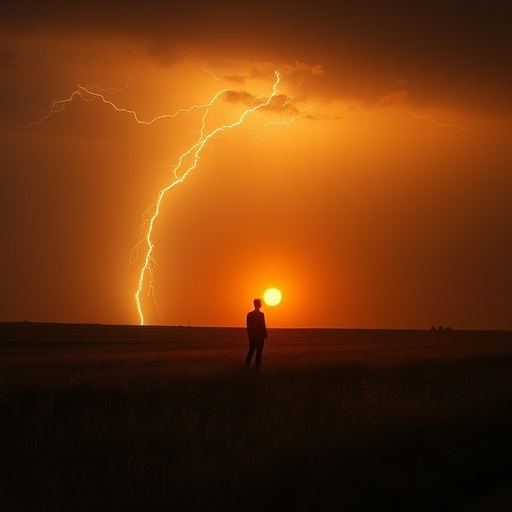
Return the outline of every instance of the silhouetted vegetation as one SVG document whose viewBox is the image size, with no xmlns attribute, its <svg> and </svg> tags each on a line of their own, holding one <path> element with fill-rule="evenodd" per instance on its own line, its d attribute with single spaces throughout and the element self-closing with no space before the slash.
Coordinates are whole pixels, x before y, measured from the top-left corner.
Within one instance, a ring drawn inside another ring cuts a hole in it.
<svg viewBox="0 0 512 512">
<path fill-rule="evenodd" d="M 214 360 L 215 339 L 223 330 L 202 331 L 208 341 L 190 341 L 188 347 L 175 341 L 180 350 L 168 348 L 172 341 L 119 343 L 119 339 L 101 345 L 86 339 L 74 343 L 70 340 L 2 342 L 0 408 L 1 425 L 0 510 L 462 510 L 511 497 L 505 493 L 512 481 L 512 414 L 512 354 L 484 355 L 455 359 L 434 358 L 378 364 L 325 360 L 313 342 L 310 357 L 288 365 L 285 358 L 273 365 L 270 344 L 268 364 L 259 372 L 243 368 L 246 347 L 242 330 L 240 345 L 228 350 L 219 340 L 219 360 Z"/>
</svg>

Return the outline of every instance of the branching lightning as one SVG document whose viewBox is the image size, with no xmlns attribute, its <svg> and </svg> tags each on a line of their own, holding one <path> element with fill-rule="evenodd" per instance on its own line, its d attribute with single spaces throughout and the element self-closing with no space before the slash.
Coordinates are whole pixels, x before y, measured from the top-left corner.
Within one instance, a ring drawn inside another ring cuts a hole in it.
<svg viewBox="0 0 512 512">
<path fill-rule="evenodd" d="M 28 124 L 23 125 L 7 122 L 2 124 L 10 124 L 22 128 L 27 128 L 40 125 L 54 115 L 61 112 L 65 109 L 66 105 L 71 103 L 76 97 L 84 101 L 91 102 L 97 99 L 121 113 L 130 114 L 138 124 L 151 125 L 160 120 L 171 118 L 183 113 L 188 113 L 194 110 L 209 107 L 226 91 L 224 90 L 216 94 L 214 98 L 207 104 L 198 104 L 185 109 L 180 109 L 171 114 L 161 114 L 149 120 L 140 119 L 136 111 L 117 106 L 115 103 L 105 98 L 103 94 L 94 91 L 95 88 L 105 91 L 97 86 L 88 87 L 77 84 L 77 89 L 67 98 L 60 100 L 53 101 L 50 108 L 46 114 L 38 119 Z"/>
<path fill-rule="evenodd" d="M 281 77 L 276 70 L 270 93 L 265 96 L 255 97 L 247 93 L 237 93 L 231 90 L 224 89 L 214 94 L 209 103 L 195 104 L 188 108 L 182 108 L 171 114 L 162 114 L 148 120 L 142 119 L 136 111 L 121 107 L 105 97 L 105 93 L 111 91 L 97 86 L 85 86 L 77 84 L 77 88 L 66 98 L 53 101 L 47 112 L 35 121 L 25 125 L 9 123 L 21 128 L 27 128 L 40 125 L 51 117 L 63 111 L 67 105 L 77 99 L 87 102 L 100 101 L 116 111 L 131 116 L 137 124 L 151 125 L 159 121 L 197 110 L 204 110 L 201 120 L 198 139 L 184 152 L 179 157 L 175 165 L 171 166 L 171 181 L 159 191 L 155 201 L 146 211 L 143 222 L 141 239 L 133 249 L 132 254 L 142 252 L 142 266 L 139 273 L 134 298 L 138 317 L 142 326 L 145 322 L 141 296 L 145 289 L 149 298 L 155 306 L 158 314 L 160 314 L 154 291 L 154 267 L 156 263 L 154 257 L 155 245 L 153 235 L 156 222 L 160 213 L 162 202 L 169 191 L 186 180 L 190 173 L 197 168 L 204 147 L 213 139 L 239 127 L 250 128 L 243 124 L 248 116 L 266 108 L 275 112 L 294 113 L 285 120 L 264 120 L 264 128 L 274 129 L 280 126 L 290 124 L 304 114 L 290 105 L 288 96 L 277 92 Z M 231 94 L 235 96 L 240 95 L 250 103 L 234 122 L 218 125 L 207 132 L 207 120 L 213 106 L 225 96 Z M 255 140 L 261 139 L 257 132 Z M 219 80 L 212 72 L 215 79 Z"/>
<path fill-rule="evenodd" d="M 143 242 L 147 245 L 142 268 L 139 275 L 138 286 L 134 296 L 140 321 L 144 325 L 144 316 L 141 303 L 141 296 L 147 278 L 149 283 L 149 295 L 155 304 L 154 291 L 154 276 L 153 272 L 154 262 L 153 255 L 155 246 L 152 237 L 155 223 L 159 215 L 162 202 L 166 194 L 177 185 L 184 182 L 188 176 L 197 166 L 203 149 L 210 140 L 223 132 L 229 131 L 242 125 L 247 117 L 257 111 L 269 106 L 277 94 L 277 88 L 280 81 L 280 75 L 276 72 L 271 94 L 265 99 L 261 99 L 257 105 L 242 112 L 238 119 L 229 124 L 223 124 L 205 134 L 206 121 L 210 111 L 209 109 L 226 91 L 218 92 L 207 105 L 202 120 L 199 138 L 191 147 L 180 156 L 173 170 L 174 180 L 160 191 L 155 202 L 151 208 L 152 212 L 149 219 L 145 236 Z M 184 166 L 184 161 L 190 157 L 192 162 L 188 167 Z"/>
<path fill-rule="evenodd" d="M 78 85 L 68 98 L 53 101 L 47 112 L 38 119 L 26 125 L 7 123 L 23 128 L 40 125 L 51 117 L 63 111 L 67 105 L 77 99 L 87 102 L 99 101 L 118 112 L 130 116 L 138 124 L 149 125 L 197 110 L 203 111 L 197 140 L 179 156 L 176 163 L 170 167 L 170 180 L 157 194 L 155 201 L 146 211 L 143 217 L 142 230 L 139 241 L 132 251 L 132 256 L 142 254 L 142 265 L 139 272 L 134 297 L 137 314 L 141 325 L 145 325 L 145 319 L 141 295 L 146 292 L 148 298 L 154 305 L 159 316 L 160 312 L 155 296 L 154 273 L 156 262 L 154 256 L 155 249 L 154 234 L 155 225 L 160 213 L 162 203 L 168 192 L 185 181 L 192 171 L 197 168 L 203 150 L 207 144 L 217 137 L 237 134 L 236 128 L 253 129 L 256 133 L 253 142 L 266 138 L 262 131 L 275 129 L 281 126 L 291 124 L 300 117 L 313 118 L 309 112 L 312 107 L 299 111 L 285 93 L 278 94 L 278 88 L 282 77 L 276 70 L 270 91 L 267 95 L 256 97 L 246 92 L 223 89 L 215 93 L 208 102 L 179 109 L 172 113 L 158 115 L 150 119 L 142 119 L 136 111 L 119 106 L 104 95 L 114 89 L 104 89 L 96 85 L 92 86 Z M 207 130 L 207 122 L 213 106 L 220 101 L 234 102 L 232 95 L 245 108 L 233 122 L 225 123 L 216 121 L 213 129 Z M 250 126 L 245 122 L 249 116 L 266 109 L 275 113 L 286 114 L 286 119 L 273 117 L 269 120 L 264 118 L 262 127 L 258 129 Z M 408 114 L 419 119 L 424 119 L 440 127 L 455 127 L 464 130 L 469 130 L 457 124 L 440 124 L 428 116 L 415 114 L 407 109 Z M 321 69 L 311 68 L 309 72 L 320 75 Z M 218 82 L 222 79 L 203 68 L 208 73 Z M 295 67 L 288 72 L 296 70 L 300 63 L 296 63 Z"/>
<path fill-rule="evenodd" d="M 444 123 L 440 123 L 436 121 L 429 116 L 425 114 L 418 114 L 414 113 L 408 109 L 407 110 L 408 114 L 418 119 L 425 119 L 429 121 L 431 123 L 439 127 L 456 128 L 458 128 L 462 130 L 469 131 L 469 129 L 465 127 L 455 123 L 449 124 Z"/>
</svg>

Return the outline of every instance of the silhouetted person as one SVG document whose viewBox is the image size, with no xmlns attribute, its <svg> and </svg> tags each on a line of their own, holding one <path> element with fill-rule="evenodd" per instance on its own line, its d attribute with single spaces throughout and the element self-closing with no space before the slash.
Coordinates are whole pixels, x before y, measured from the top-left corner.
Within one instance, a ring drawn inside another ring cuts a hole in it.
<svg viewBox="0 0 512 512">
<path fill-rule="evenodd" d="M 246 322 L 249 344 L 249 350 L 246 357 L 246 367 L 250 366 L 252 357 L 255 351 L 256 351 L 255 363 L 258 368 L 261 366 L 262 354 L 265 340 L 267 339 L 267 334 L 264 313 L 260 311 L 262 304 L 260 299 L 254 299 L 253 303 L 255 309 L 247 314 Z"/>
</svg>

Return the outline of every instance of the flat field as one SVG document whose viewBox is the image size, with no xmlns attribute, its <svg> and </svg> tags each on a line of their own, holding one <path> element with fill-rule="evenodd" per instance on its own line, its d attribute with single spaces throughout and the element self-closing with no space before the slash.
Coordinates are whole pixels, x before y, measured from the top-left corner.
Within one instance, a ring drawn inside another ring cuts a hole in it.
<svg viewBox="0 0 512 512">
<path fill-rule="evenodd" d="M 512 332 L 270 329 L 261 371 L 243 367 L 247 346 L 244 329 L 15 323 L 0 325 L 0 511 L 31 510 L 184 510 L 342 510 L 367 511 L 512 510 Z"/>
</svg>

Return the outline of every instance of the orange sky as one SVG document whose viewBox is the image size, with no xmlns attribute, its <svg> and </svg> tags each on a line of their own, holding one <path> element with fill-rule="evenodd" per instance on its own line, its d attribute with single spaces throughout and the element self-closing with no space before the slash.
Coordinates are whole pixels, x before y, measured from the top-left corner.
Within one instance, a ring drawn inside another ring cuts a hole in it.
<svg viewBox="0 0 512 512">
<path fill-rule="evenodd" d="M 140 121 L 209 102 L 218 91 L 225 90 L 206 118 L 203 135 L 238 119 L 243 111 L 269 99 L 277 70 L 281 77 L 275 102 L 247 117 L 243 127 L 226 131 L 206 142 L 194 172 L 164 196 L 154 227 L 154 292 L 159 311 L 146 297 L 149 280 L 144 283 L 142 306 L 145 323 L 241 326 L 254 298 L 273 285 L 284 293 L 280 306 L 264 308 L 271 327 L 428 328 L 435 324 L 467 329 L 511 329 L 512 323 L 512 72 L 509 64 L 511 8 L 507 2 L 419 2 L 410 7 L 409 2 L 340 2 L 334 10 L 330 2 L 195 3 L 178 9 L 150 0 L 143 9 L 129 2 L 100 9 L 98 1 L 71 9 L 63 3 L 20 2 L 14 7 L 0 7 L 0 65 L 1 254 L 0 321 L 39 321 L 137 324 L 140 320 L 134 299 L 146 249 L 144 217 L 160 190 L 174 181 L 173 165 L 199 139 L 205 109 L 198 109 L 146 125 L 100 101 L 73 100 L 39 124 L 27 127 L 48 114 L 53 101 L 68 98 L 80 83 L 122 108 L 136 111 Z"/>
</svg>

